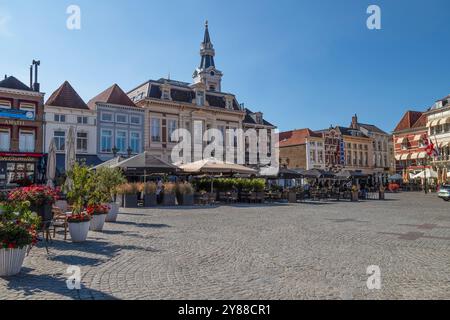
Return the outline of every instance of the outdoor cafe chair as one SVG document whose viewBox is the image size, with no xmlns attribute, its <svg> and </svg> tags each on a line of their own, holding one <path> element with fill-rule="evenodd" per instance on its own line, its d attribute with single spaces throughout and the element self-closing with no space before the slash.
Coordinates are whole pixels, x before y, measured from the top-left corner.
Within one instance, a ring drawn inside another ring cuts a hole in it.
<svg viewBox="0 0 450 320">
<path fill-rule="evenodd" d="M 60 208 L 54 206 L 53 209 L 53 219 L 52 223 L 53 235 L 54 239 L 56 236 L 56 231 L 59 227 L 60 228 L 64 230 L 64 240 L 67 240 L 68 223 L 67 218 L 67 214 L 63 212 Z"/>
</svg>

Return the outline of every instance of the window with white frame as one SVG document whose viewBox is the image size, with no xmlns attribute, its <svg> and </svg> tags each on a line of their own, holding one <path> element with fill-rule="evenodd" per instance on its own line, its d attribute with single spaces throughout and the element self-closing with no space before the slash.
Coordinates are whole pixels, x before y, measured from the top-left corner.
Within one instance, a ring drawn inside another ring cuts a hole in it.
<svg viewBox="0 0 450 320">
<path fill-rule="evenodd" d="M 86 132 L 77 132 L 77 151 L 79 152 L 86 153 L 88 150 L 88 133 Z"/>
<path fill-rule="evenodd" d="M 101 121 L 106 122 L 113 122 L 113 114 L 108 112 L 101 112 Z"/>
<path fill-rule="evenodd" d="M 10 149 L 10 130 L 8 129 L 0 129 L 0 150 L 3 151 L 9 151 Z"/>
<path fill-rule="evenodd" d="M 63 123 L 66 122 L 66 116 L 62 114 L 54 114 L 54 120 L 55 122 L 59 122 Z"/>
<path fill-rule="evenodd" d="M 124 123 L 122 124 L 128 123 L 128 116 L 125 114 L 116 114 L 116 122 L 119 123 Z"/>
<path fill-rule="evenodd" d="M 172 139 L 172 134 L 177 130 L 177 120 L 171 119 L 169 119 L 168 122 L 168 141 L 171 142 L 176 142 L 178 141 L 178 137 L 173 137 L 175 139 Z"/>
<path fill-rule="evenodd" d="M 127 150 L 127 131 L 121 130 L 117 130 L 116 133 L 116 143 L 115 147 L 119 150 L 117 151 L 124 154 Z"/>
<path fill-rule="evenodd" d="M 101 132 L 101 152 L 109 153 L 112 152 L 112 139 L 113 135 L 112 130 L 106 129 L 102 129 Z"/>
<path fill-rule="evenodd" d="M 138 132 L 131 132 L 130 135 L 130 147 L 133 153 L 137 154 L 141 152 L 141 134 Z"/>
<path fill-rule="evenodd" d="M 161 120 L 157 118 L 152 118 L 151 121 L 151 141 L 154 142 L 161 142 Z"/>
<path fill-rule="evenodd" d="M 34 152 L 35 150 L 35 134 L 34 130 L 30 130 L 20 129 L 19 134 L 19 151 L 24 152 Z"/>
<path fill-rule="evenodd" d="M 0 109 L 11 109 L 11 103 L 10 101 L 0 100 Z"/>
<path fill-rule="evenodd" d="M 80 124 L 88 124 L 88 117 L 86 116 L 77 116 L 77 123 Z"/>
<path fill-rule="evenodd" d="M 65 131 L 59 130 L 61 131 L 54 131 L 54 140 L 57 152 L 58 151 L 65 151 Z"/>
<path fill-rule="evenodd" d="M 132 116 L 134 115 L 130 116 L 130 123 L 133 125 L 141 125 L 142 121 L 141 120 L 141 116 Z"/>
</svg>

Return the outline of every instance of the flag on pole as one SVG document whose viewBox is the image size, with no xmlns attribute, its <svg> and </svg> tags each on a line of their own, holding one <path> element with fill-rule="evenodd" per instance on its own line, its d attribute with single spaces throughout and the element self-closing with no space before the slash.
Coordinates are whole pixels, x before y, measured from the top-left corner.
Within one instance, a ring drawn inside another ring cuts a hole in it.
<svg viewBox="0 0 450 320">
<path fill-rule="evenodd" d="M 424 141 L 425 149 L 426 153 L 427 151 L 427 155 L 433 158 L 437 158 L 439 156 L 439 152 L 437 146 L 437 142 L 436 145 L 432 142 L 432 140 L 425 136 L 423 140 Z"/>
</svg>

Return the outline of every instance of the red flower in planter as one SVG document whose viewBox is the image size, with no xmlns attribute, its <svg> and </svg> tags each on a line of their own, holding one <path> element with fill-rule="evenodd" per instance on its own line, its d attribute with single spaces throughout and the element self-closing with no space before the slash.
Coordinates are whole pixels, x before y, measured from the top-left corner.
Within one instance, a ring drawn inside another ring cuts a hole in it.
<svg viewBox="0 0 450 320">
<path fill-rule="evenodd" d="M 91 215 L 88 214 L 84 212 L 83 213 L 77 214 L 73 214 L 67 218 L 67 221 L 70 223 L 74 223 L 89 222 L 91 219 Z"/>
<path fill-rule="evenodd" d="M 34 185 L 29 187 L 18 188 L 10 192 L 8 196 L 8 201 L 28 201 L 34 206 L 38 206 L 46 204 L 51 205 L 55 203 L 58 198 L 58 194 L 56 189 L 51 188 L 47 186 L 38 186 Z"/>
<path fill-rule="evenodd" d="M 86 210 L 88 215 L 97 215 L 108 214 L 109 208 L 110 210 L 109 206 L 105 205 L 89 205 Z"/>
</svg>

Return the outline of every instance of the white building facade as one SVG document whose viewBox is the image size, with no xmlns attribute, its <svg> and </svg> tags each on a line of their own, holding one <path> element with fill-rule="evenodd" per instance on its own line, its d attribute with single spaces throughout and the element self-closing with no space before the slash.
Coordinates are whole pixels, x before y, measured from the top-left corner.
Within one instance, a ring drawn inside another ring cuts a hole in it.
<svg viewBox="0 0 450 320">
<path fill-rule="evenodd" d="M 90 109 L 67 81 L 54 92 L 47 101 L 44 107 L 45 117 L 44 140 L 44 152 L 48 153 L 50 142 L 54 139 L 57 151 L 57 169 L 61 172 L 65 171 L 64 165 L 65 154 L 67 142 L 67 138 L 70 127 L 74 128 L 76 140 L 75 144 L 76 150 L 77 160 L 88 165 L 94 165 L 100 163 L 97 154 L 97 125 L 96 112 Z"/>
</svg>

